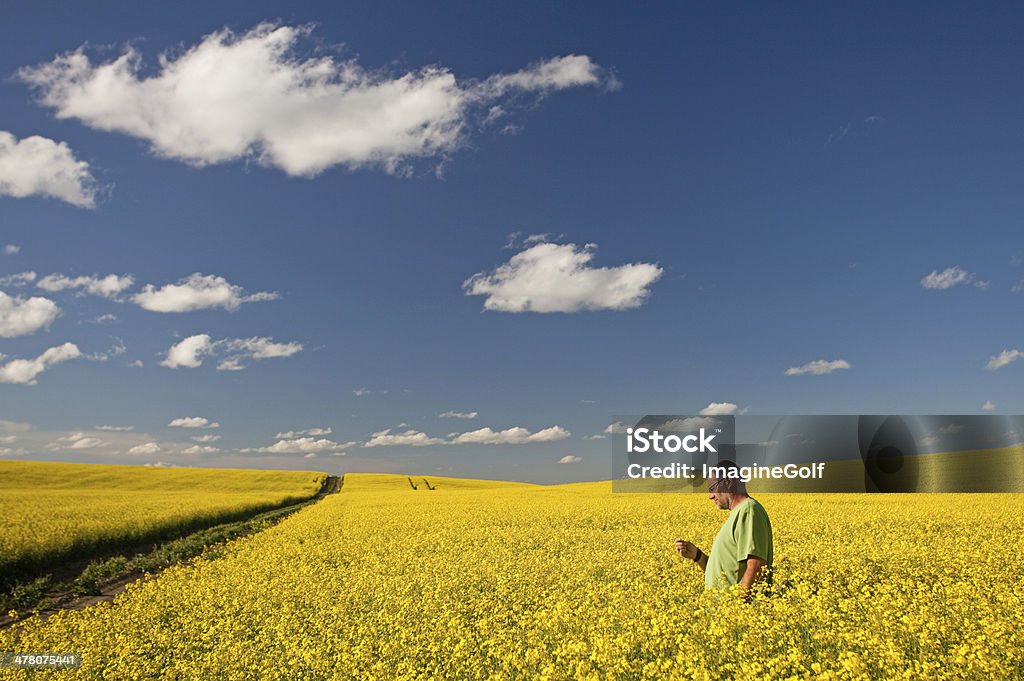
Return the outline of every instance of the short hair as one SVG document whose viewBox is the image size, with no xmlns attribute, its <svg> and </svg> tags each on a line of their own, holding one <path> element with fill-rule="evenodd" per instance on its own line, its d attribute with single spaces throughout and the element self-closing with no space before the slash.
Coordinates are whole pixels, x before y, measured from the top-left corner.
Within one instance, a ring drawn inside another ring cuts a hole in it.
<svg viewBox="0 0 1024 681">
<path fill-rule="evenodd" d="M 729 476 L 720 480 L 725 480 L 727 485 L 731 482 L 732 491 L 734 492 L 745 493 L 745 484 L 736 472 L 736 477 Z M 738 471 L 739 467 L 737 463 L 728 459 L 721 459 L 716 465 L 716 467 L 726 469 L 727 472 Z"/>
</svg>

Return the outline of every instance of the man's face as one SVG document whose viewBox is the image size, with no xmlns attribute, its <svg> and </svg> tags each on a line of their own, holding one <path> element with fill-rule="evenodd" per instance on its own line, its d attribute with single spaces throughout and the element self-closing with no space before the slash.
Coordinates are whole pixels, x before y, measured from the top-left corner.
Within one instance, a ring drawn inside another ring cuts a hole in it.
<svg viewBox="0 0 1024 681">
<path fill-rule="evenodd" d="M 719 480 L 715 478 L 708 478 L 707 482 L 709 497 L 715 504 L 718 509 L 726 511 L 729 507 L 729 501 L 727 487 L 727 480 Z"/>
</svg>

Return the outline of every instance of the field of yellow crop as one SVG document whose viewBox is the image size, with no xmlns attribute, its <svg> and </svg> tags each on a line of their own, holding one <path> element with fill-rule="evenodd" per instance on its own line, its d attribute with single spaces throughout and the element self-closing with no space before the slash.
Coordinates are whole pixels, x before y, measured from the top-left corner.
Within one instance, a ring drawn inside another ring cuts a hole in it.
<svg viewBox="0 0 1024 681">
<path fill-rule="evenodd" d="M 263 532 L 234 542 L 219 557 L 173 568 L 126 591 L 113 602 L 0 631 L 0 651 L 82 652 L 85 665 L 77 672 L 36 673 L 38 678 L 175 679 L 463 679 L 625 678 L 1006 679 L 1024 677 L 1024 632 L 1018 622 L 1024 607 L 1024 585 L 1013 565 L 1024 524 L 1024 495 L 762 495 L 775 530 L 776 590 L 745 603 L 731 594 L 705 594 L 698 569 L 676 556 L 671 543 L 679 535 L 707 549 L 725 517 L 701 494 L 612 494 L 609 482 L 548 487 L 428 478 L 435 489 L 412 489 L 404 476 L 347 475 L 342 490 Z"/>
<path fill-rule="evenodd" d="M 322 486 L 327 474 L 309 472 L 212 469 L 167 469 L 138 467 L 0 460 L 0 576 L 17 567 L 29 567 L 89 553 L 106 545 L 150 540 L 165 532 L 173 533 L 314 496 Z"/>
</svg>

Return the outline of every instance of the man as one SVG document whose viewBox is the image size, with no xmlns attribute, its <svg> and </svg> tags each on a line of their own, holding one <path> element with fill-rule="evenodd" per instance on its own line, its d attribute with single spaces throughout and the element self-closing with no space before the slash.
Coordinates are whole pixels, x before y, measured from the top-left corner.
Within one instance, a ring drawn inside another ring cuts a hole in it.
<svg viewBox="0 0 1024 681">
<path fill-rule="evenodd" d="M 675 547 L 681 556 L 693 561 L 704 570 L 706 589 L 726 588 L 739 584 L 748 598 L 751 586 L 758 582 L 772 583 L 771 568 L 773 561 L 772 529 L 767 513 L 761 504 L 746 494 L 746 486 L 739 477 L 739 469 L 735 462 L 724 460 L 710 470 L 712 474 L 707 480 L 709 496 L 719 510 L 729 510 L 729 515 L 715 539 L 709 556 L 689 541 L 676 538 Z"/>
</svg>

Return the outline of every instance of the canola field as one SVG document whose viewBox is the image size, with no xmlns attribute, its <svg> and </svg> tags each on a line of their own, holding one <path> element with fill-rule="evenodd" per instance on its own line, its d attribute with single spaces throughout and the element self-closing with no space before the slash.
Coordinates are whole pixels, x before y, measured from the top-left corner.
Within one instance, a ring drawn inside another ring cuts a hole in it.
<svg viewBox="0 0 1024 681">
<path fill-rule="evenodd" d="M 49 565 L 62 559 L 86 556 L 105 547 L 147 541 L 167 533 L 171 534 L 312 497 L 320 490 L 327 476 L 323 473 L 283 471 L 209 469 L 163 469 L 142 467 L 0 460 L 0 579 L 20 569 Z"/>
<path fill-rule="evenodd" d="M 612 494 L 610 482 L 550 487 L 429 478 L 434 490 L 412 489 L 406 477 L 348 474 L 343 489 L 259 534 L 232 542 L 218 557 L 174 568 L 134 586 L 109 603 L 0 631 L 0 651 L 82 652 L 85 661 L 78 671 L 33 672 L 0 670 L 0 678 L 125 679 L 957 679 L 1024 679 L 1024 634 L 1018 620 L 1024 608 L 1024 585 L 1012 565 L 1024 527 L 1024 495 L 760 495 L 773 523 L 776 563 L 774 594 L 758 594 L 749 605 L 730 593 L 705 594 L 701 573 L 671 548 L 675 536 L 692 540 L 707 551 L 725 516 L 702 494 Z"/>
</svg>

